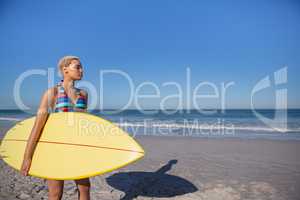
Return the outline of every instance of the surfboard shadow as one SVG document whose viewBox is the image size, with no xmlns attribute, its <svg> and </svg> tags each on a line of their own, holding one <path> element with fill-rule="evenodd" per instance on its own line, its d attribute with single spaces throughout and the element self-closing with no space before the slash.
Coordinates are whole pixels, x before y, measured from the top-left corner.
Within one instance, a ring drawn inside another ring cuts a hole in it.
<svg viewBox="0 0 300 200">
<path fill-rule="evenodd" d="M 159 198 L 166 197 L 172 197 L 185 194 L 194 192 L 198 190 L 198 189 L 194 184 L 187 180 L 183 178 L 177 176 L 166 174 L 166 172 L 170 171 L 173 165 L 175 165 L 179 160 L 170 160 L 168 163 L 156 171 L 154 172 L 122 172 L 114 174 L 106 178 L 107 183 L 111 186 L 125 193 L 121 200 L 130 200 L 138 196 L 155 197 Z"/>
</svg>

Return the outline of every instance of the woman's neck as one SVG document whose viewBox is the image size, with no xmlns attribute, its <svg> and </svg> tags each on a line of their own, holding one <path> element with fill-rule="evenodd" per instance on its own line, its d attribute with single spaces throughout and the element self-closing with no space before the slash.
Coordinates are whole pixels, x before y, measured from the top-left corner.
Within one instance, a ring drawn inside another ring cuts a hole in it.
<svg viewBox="0 0 300 200">
<path fill-rule="evenodd" d="M 68 90 L 68 89 L 73 88 L 74 88 L 74 84 L 75 84 L 74 80 L 70 79 L 64 78 L 62 84 L 64 88 Z"/>
</svg>

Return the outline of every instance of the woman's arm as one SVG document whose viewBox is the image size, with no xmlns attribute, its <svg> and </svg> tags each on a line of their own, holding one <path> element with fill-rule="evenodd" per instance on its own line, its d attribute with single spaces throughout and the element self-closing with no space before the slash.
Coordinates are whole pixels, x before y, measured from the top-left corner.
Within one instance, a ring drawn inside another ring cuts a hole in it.
<svg viewBox="0 0 300 200">
<path fill-rule="evenodd" d="M 85 112 L 87 112 L 88 106 L 88 94 L 89 93 L 85 92 L 86 102 L 86 107 Z"/>
<path fill-rule="evenodd" d="M 88 94 L 85 90 L 81 90 L 81 96 L 82 94 L 85 98 L 86 102 L 86 109 L 85 107 L 84 112 L 87 112 L 88 106 Z"/>
<path fill-rule="evenodd" d="M 33 154 L 39 138 L 40 138 L 41 133 L 49 115 L 48 110 L 48 108 L 52 106 L 54 101 L 55 91 L 54 93 L 55 89 L 54 88 L 50 88 L 43 94 L 38 111 L 36 117 L 35 122 L 28 140 L 25 151 L 22 165 L 21 169 L 21 173 L 25 176 L 27 175 L 29 170 Z"/>
</svg>

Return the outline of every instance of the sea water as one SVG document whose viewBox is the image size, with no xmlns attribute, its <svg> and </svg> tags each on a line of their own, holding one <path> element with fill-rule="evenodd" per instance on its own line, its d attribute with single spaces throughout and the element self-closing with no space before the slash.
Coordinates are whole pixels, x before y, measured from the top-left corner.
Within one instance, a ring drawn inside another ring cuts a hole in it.
<svg viewBox="0 0 300 200">
<path fill-rule="evenodd" d="M 165 111 L 161 110 L 148 110 L 144 111 L 138 110 L 125 110 L 121 111 L 113 110 L 92 110 L 88 112 L 101 117 L 113 122 L 126 131 L 132 136 L 143 135 L 167 136 L 190 137 L 219 138 L 240 138 L 253 139 L 257 138 L 287 140 L 300 140 L 300 109 L 290 109 L 286 110 L 287 116 L 286 125 L 285 129 L 276 128 L 277 121 L 274 120 L 276 110 L 270 109 L 261 109 L 256 111 L 263 117 L 274 121 L 276 126 L 266 123 L 250 109 L 229 109 L 227 110 L 216 110 L 213 112 L 201 112 L 198 110 L 169 110 Z M 0 137 L 2 138 L 7 130 L 19 121 L 35 115 L 35 112 L 26 112 L 19 110 L 0 110 Z"/>
</svg>

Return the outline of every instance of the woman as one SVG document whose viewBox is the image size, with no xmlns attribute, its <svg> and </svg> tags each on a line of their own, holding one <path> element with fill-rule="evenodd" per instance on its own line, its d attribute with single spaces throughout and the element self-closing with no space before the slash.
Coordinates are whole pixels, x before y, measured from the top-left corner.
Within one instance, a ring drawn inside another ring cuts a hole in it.
<svg viewBox="0 0 300 200">
<path fill-rule="evenodd" d="M 32 157 L 43 127 L 48 117 L 49 113 L 49 109 L 55 112 L 70 112 L 74 111 L 81 112 L 87 112 L 87 94 L 84 90 L 73 87 L 76 80 L 81 80 L 83 73 L 82 66 L 78 57 L 72 56 L 65 56 L 60 60 L 58 64 L 59 70 L 63 78 L 60 83 L 44 92 L 40 104 L 37 114 L 36 119 L 29 138 L 27 144 L 21 169 L 21 175 L 27 176 L 31 165 Z M 62 198 L 63 192 L 64 180 L 47 180 L 48 188 L 49 188 L 48 197 L 49 200 L 58 200 Z M 76 185 L 78 189 L 78 200 L 90 200 L 90 183 L 89 178 L 84 178 L 86 179 L 75 180 Z"/>
</svg>

